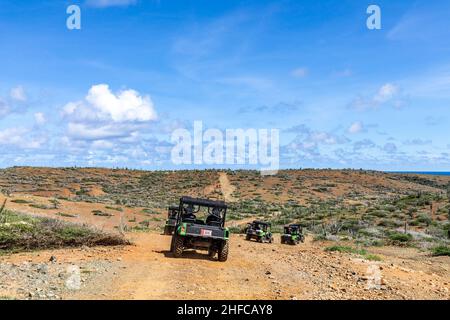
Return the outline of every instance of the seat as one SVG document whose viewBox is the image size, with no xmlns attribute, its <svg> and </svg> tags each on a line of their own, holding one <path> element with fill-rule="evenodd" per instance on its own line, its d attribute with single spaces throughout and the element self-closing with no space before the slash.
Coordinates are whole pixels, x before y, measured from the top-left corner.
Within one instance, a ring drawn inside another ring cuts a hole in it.
<svg viewBox="0 0 450 320">
<path fill-rule="evenodd" d="M 221 222 L 222 222 L 221 218 L 216 216 L 217 215 L 212 214 L 208 216 L 206 220 L 206 224 L 212 226 L 221 226 Z"/>
</svg>

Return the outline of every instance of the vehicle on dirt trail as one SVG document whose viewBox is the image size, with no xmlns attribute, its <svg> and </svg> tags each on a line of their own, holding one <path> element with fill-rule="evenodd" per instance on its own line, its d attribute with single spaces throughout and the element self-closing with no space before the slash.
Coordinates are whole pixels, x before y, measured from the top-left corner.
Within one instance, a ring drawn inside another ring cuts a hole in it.
<svg viewBox="0 0 450 320">
<path fill-rule="evenodd" d="M 284 244 L 288 244 L 295 245 L 300 243 L 301 242 L 303 243 L 305 239 L 301 225 L 297 224 L 292 224 L 284 226 L 284 232 L 281 236 L 281 243 Z"/>
<path fill-rule="evenodd" d="M 273 241 L 273 237 L 271 231 L 271 224 L 267 222 L 254 220 L 252 223 L 248 223 L 246 230 L 246 240 L 249 240 L 254 239 L 258 242 L 265 242 L 272 243 Z"/>
<path fill-rule="evenodd" d="M 227 207 L 226 203 L 222 201 L 217 201 L 187 197 L 181 197 L 178 209 L 175 230 L 172 239 L 170 251 L 173 253 L 174 257 L 181 257 L 184 250 L 188 249 L 207 250 L 210 258 L 214 258 L 218 253 L 218 261 L 224 262 L 228 259 L 229 243 L 229 230 L 225 227 L 225 223 Z M 200 219 L 202 214 L 205 219 Z"/>
<path fill-rule="evenodd" d="M 164 234 L 167 235 L 172 235 L 175 229 L 177 221 L 177 215 L 179 208 L 180 207 L 174 206 L 170 206 L 168 209 L 168 218 L 166 221 L 166 223 L 164 229 Z"/>
</svg>

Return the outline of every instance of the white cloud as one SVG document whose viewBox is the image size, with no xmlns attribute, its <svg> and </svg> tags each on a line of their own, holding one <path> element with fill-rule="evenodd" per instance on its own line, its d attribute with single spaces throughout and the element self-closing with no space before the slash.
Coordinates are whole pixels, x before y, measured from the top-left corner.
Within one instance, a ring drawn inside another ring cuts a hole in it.
<svg viewBox="0 0 450 320">
<path fill-rule="evenodd" d="M 136 4 L 137 0 L 87 0 L 86 2 L 88 6 L 100 8 L 103 8 L 117 6 L 125 6 L 132 5 Z"/>
<path fill-rule="evenodd" d="M 108 85 L 104 84 L 99 84 L 91 87 L 84 101 L 70 102 L 63 107 L 63 115 L 76 122 L 93 121 L 100 121 L 117 123 L 132 122 L 143 122 L 156 120 L 157 116 L 152 101 L 149 96 L 141 96 L 137 91 L 130 89 L 121 91 L 115 94 L 110 90 Z"/>
<path fill-rule="evenodd" d="M 22 86 L 17 86 L 19 87 L 12 88 L 10 91 L 10 97 L 14 100 L 21 102 L 25 102 L 27 99 L 27 97 L 25 91 Z"/>
<path fill-rule="evenodd" d="M 399 91 L 398 87 L 390 83 L 386 83 L 388 84 L 384 84 L 379 90 L 378 93 L 374 96 L 373 100 L 376 102 L 380 103 L 384 103 L 390 100 L 395 96 L 397 95 Z"/>
<path fill-rule="evenodd" d="M 46 119 L 44 114 L 40 112 L 38 112 L 34 114 L 35 121 L 37 125 L 42 125 L 46 123 Z"/>
<path fill-rule="evenodd" d="M 396 108 L 400 108 L 407 104 L 407 98 L 401 92 L 399 87 L 391 83 L 387 83 L 382 85 L 372 97 L 363 97 L 361 96 L 352 101 L 350 105 L 354 108 L 359 110 L 374 109 L 384 105 L 390 105 Z"/>
<path fill-rule="evenodd" d="M 300 68 L 295 69 L 291 72 L 292 76 L 296 77 L 297 78 L 302 78 L 308 75 L 308 69 L 304 67 Z"/>
<path fill-rule="evenodd" d="M 40 148 L 45 141 L 45 139 L 41 138 L 37 138 L 31 135 L 29 130 L 25 128 L 15 127 L 13 128 L 8 128 L 0 131 L 0 145 L 6 145 L 24 149 L 36 149 Z"/>
<path fill-rule="evenodd" d="M 126 125 L 114 125 L 110 124 L 101 126 L 91 126 L 87 124 L 79 123 L 68 123 L 68 135 L 73 138 L 77 139 L 88 140 L 98 140 L 118 138 L 127 137 L 132 129 Z"/>
<path fill-rule="evenodd" d="M 355 122 L 348 128 L 348 132 L 351 134 L 356 134 L 361 132 L 364 130 L 364 126 L 363 123 L 358 121 L 359 122 Z"/>
<path fill-rule="evenodd" d="M 92 143 L 92 148 L 97 149 L 110 149 L 115 145 L 111 142 L 106 140 L 97 140 Z"/>
</svg>

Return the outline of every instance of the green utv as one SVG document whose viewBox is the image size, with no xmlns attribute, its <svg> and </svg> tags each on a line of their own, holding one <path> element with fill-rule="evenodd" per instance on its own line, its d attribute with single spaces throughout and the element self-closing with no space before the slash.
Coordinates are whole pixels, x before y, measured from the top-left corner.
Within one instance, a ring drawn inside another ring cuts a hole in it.
<svg viewBox="0 0 450 320">
<path fill-rule="evenodd" d="M 170 252 L 171 251 L 175 257 L 181 257 L 184 250 L 188 249 L 207 250 L 210 258 L 214 258 L 217 252 L 219 261 L 223 262 L 227 260 L 229 248 L 229 230 L 225 226 L 225 222 L 227 207 L 224 201 L 216 201 L 186 197 L 181 197 L 177 214 L 175 230 L 172 239 Z M 207 219 L 199 219 L 202 214 Z"/>
<path fill-rule="evenodd" d="M 246 230 L 246 240 L 249 240 L 254 239 L 259 242 L 267 242 L 272 243 L 273 241 L 273 237 L 271 231 L 271 224 L 266 222 L 260 221 L 256 221 L 256 220 L 251 223 L 248 224 Z"/>
<path fill-rule="evenodd" d="M 303 234 L 303 232 L 302 227 L 298 224 L 289 224 L 291 225 L 284 226 L 284 234 L 281 235 L 281 243 L 284 244 L 288 244 L 295 245 L 300 243 L 301 242 L 303 243 L 305 238 Z"/>
<path fill-rule="evenodd" d="M 175 229 L 177 220 L 177 216 L 179 208 L 180 207 L 174 206 L 170 206 L 168 209 L 168 218 L 166 221 L 166 223 L 164 229 L 164 234 L 167 235 L 172 235 Z"/>
</svg>

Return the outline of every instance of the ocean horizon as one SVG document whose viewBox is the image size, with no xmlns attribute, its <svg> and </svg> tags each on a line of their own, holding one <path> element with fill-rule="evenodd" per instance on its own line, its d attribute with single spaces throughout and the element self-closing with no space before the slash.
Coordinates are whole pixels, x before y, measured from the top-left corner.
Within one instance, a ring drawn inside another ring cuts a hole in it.
<svg viewBox="0 0 450 320">
<path fill-rule="evenodd" d="M 409 174 L 430 175 L 445 176 L 450 176 L 450 172 L 440 171 L 386 171 L 389 173 Z"/>
</svg>

